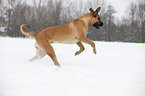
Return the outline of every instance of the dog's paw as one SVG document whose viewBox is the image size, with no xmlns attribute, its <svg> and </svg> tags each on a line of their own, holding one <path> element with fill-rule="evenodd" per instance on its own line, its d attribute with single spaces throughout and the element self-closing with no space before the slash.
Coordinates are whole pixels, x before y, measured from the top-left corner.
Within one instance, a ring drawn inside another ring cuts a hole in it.
<svg viewBox="0 0 145 96">
<path fill-rule="evenodd" d="M 96 50 L 93 50 L 94 54 L 97 54 Z"/>
<path fill-rule="evenodd" d="M 79 51 L 75 53 L 75 56 L 79 55 L 81 52 L 80 53 Z"/>
<path fill-rule="evenodd" d="M 59 63 L 54 63 L 56 66 L 61 67 Z"/>
<path fill-rule="evenodd" d="M 76 52 L 75 55 L 76 57 L 78 54 L 78 52 Z"/>
</svg>

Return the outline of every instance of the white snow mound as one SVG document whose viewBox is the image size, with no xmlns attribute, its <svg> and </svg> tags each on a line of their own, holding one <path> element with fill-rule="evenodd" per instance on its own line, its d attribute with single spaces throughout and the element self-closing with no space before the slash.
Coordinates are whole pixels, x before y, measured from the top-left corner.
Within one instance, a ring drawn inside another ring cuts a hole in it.
<svg viewBox="0 0 145 96">
<path fill-rule="evenodd" d="M 61 64 L 61 68 L 55 66 L 53 62 L 49 56 L 45 56 L 45 57 L 39 60 L 32 62 L 28 62 L 35 54 L 35 47 L 34 49 L 35 40 L 33 39 L 10 38 L 6 37 L 0 37 L 0 96 L 145 96 L 145 44 L 127 43 L 120 43 L 114 42 L 116 43 L 104 42 L 95 42 L 97 50 L 97 54 L 94 54 L 91 46 L 83 43 L 85 47 L 85 51 L 78 56 L 74 56 L 75 52 L 79 50 L 79 47 L 75 44 L 52 44 L 59 62 Z"/>
</svg>

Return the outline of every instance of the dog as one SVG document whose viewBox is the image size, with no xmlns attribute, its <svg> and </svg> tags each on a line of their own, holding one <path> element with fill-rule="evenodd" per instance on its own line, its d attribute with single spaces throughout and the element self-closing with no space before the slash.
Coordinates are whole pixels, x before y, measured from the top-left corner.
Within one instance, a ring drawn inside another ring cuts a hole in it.
<svg viewBox="0 0 145 96">
<path fill-rule="evenodd" d="M 81 42 L 89 44 L 93 47 L 93 51 L 96 55 L 96 52 L 95 43 L 88 39 L 86 37 L 88 30 L 89 27 L 92 26 L 96 27 L 98 30 L 102 25 L 103 27 L 103 23 L 100 19 L 100 15 L 99 17 L 98 12 L 100 11 L 101 7 L 99 7 L 94 11 L 91 7 L 90 10 L 89 8 L 90 12 L 68 23 L 67 24 L 50 27 L 47 28 L 41 31 L 37 34 L 32 34 L 25 31 L 24 32 L 24 27 L 26 27 L 30 28 L 31 27 L 25 24 L 22 24 L 20 28 L 22 33 L 25 35 L 35 38 L 36 42 L 35 46 L 36 50 L 36 56 L 35 56 L 29 61 L 33 61 L 37 59 L 43 58 L 46 54 L 50 56 L 53 61 L 55 65 L 60 66 L 60 65 L 57 59 L 53 48 L 50 44 L 52 43 L 50 42 L 57 42 L 61 43 L 72 44 L 76 43 L 80 48 L 80 50 L 75 53 L 75 56 L 79 55 L 80 53 L 84 51 L 85 48 Z"/>
</svg>

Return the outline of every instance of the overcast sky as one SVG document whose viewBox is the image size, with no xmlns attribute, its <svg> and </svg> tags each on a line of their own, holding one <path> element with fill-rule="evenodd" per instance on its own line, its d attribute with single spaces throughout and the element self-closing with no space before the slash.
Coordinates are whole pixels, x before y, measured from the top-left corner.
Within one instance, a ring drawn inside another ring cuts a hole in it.
<svg viewBox="0 0 145 96">
<path fill-rule="evenodd" d="M 127 9 L 131 1 L 132 2 L 136 2 L 136 3 L 140 1 L 144 1 L 142 0 L 107 0 L 115 9 L 115 10 L 118 12 L 113 15 L 117 16 L 115 17 L 122 18 L 122 16 L 125 16 L 125 12 Z"/>
</svg>

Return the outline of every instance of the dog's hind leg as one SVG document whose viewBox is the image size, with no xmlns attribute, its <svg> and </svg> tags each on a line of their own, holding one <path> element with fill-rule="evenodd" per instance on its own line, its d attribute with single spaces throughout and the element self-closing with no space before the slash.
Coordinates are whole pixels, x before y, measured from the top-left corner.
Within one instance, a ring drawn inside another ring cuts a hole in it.
<svg viewBox="0 0 145 96">
<path fill-rule="evenodd" d="M 53 48 L 48 41 L 43 40 L 43 42 L 37 42 L 37 43 L 42 50 L 48 55 L 50 56 L 53 61 L 55 65 L 60 66 L 60 65 L 57 59 L 54 51 Z"/>
<path fill-rule="evenodd" d="M 85 49 L 83 45 L 80 41 L 76 43 L 80 48 L 80 50 L 75 53 L 75 56 L 79 55 L 80 53 L 84 51 L 84 49 Z"/>
<path fill-rule="evenodd" d="M 35 61 L 35 60 L 43 58 L 46 54 L 46 53 L 39 49 L 35 43 L 36 53 L 36 54 L 31 60 L 30 58 L 30 62 Z"/>
</svg>

